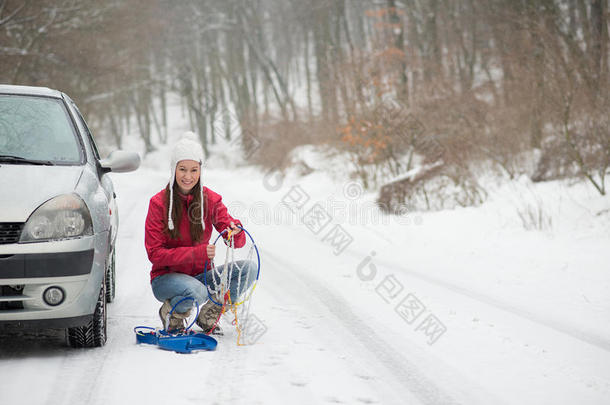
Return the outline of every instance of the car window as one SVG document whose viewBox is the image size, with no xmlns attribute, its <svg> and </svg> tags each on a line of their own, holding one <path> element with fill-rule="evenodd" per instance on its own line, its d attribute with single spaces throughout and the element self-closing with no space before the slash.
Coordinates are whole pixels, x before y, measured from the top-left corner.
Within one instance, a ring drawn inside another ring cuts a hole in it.
<svg viewBox="0 0 610 405">
<path fill-rule="evenodd" d="M 54 98 L 10 95 L 0 95 L 0 155 L 15 156 L 26 159 L 50 161 L 56 164 L 80 164 L 82 160 L 82 152 L 72 122 L 62 101 Z"/>
<path fill-rule="evenodd" d="M 71 102 L 71 105 L 77 116 L 78 125 L 82 132 L 84 131 L 93 151 L 94 155 L 97 160 L 100 160 L 100 155 L 97 146 L 85 120 L 77 107 L 74 102 Z"/>
</svg>

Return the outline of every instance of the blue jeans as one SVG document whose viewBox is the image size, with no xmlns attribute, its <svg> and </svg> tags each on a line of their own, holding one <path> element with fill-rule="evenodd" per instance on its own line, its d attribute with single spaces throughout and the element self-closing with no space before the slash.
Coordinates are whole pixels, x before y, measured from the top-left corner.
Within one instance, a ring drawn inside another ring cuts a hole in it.
<svg viewBox="0 0 610 405">
<path fill-rule="evenodd" d="M 216 284 L 220 284 L 220 280 L 217 274 L 210 270 L 193 277 L 183 273 L 170 273 L 159 276 L 152 280 L 151 284 L 154 296 L 158 301 L 163 302 L 169 299 L 172 307 L 185 297 L 193 298 L 200 306 L 208 300 L 208 293 L 204 284 L 204 276 L 206 282 L 213 290 Z M 253 283 L 256 279 L 257 273 L 257 263 L 253 261 L 239 260 L 235 262 L 229 283 L 230 296 L 233 302 L 237 302 L 239 298 Z M 175 311 L 179 313 L 183 313 L 189 310 L 194 304 L 192 300 L 186 300 L 177 305 Z M 221 273 L 225 265 L 216 267 L 216 272 Z M 217 280 L 215 285 L 213 277 Z M 241 272 L 236 268 L 241 268 Z"/>
</svg>

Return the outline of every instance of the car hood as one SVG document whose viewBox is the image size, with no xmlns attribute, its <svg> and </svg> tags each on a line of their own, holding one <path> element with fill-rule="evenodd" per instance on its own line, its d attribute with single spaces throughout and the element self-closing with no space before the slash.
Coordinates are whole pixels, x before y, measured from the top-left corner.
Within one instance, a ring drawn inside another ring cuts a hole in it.
<svg viewBox="0 0 610 405">
<path fill-rule="evenodd" d="M 83 170 L 83 166 L 47 166 L 12 164 L 0 163 L 0 222 L 25 222 L 34 210 L 46 201 L 58 195 L 73 192 Z"/>
</svg>

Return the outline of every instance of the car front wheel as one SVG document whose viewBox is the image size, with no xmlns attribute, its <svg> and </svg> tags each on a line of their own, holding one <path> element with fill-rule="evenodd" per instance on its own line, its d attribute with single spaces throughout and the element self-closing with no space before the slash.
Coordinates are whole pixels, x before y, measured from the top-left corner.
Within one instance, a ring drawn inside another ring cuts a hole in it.
<svg viewBox="0 0 610 405">
<path fill-rule="evenodd" d="M 107 337 L 107 323 L 106 300 L 106 279 L 102 283 L 102 284 L 92 320 L 86 326 L 67 328 L 67 336 L 68 344 L 74 348 L 83 348 L 100 347 L 105 344 Z"/>
</svg>

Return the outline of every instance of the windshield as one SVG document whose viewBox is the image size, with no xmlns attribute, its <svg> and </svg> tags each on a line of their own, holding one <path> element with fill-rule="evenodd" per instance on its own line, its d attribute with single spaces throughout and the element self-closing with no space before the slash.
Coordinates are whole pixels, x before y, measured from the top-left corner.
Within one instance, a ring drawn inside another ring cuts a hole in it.
<svg viewBox="0 0 610 405">
<path fill-rule="evenodd" d="M 71 121 L 62 101 L 57 99 L 41 97 L 9 95 L 0 95 L 0 156 L 12 156 L 23 160 L 46 161 L 56 164 L 77 164 L 81 162 L 81 150 Z"/>
</svg>

